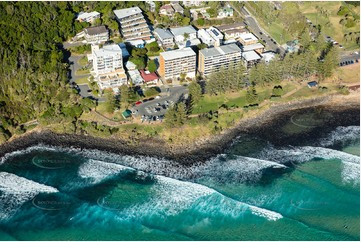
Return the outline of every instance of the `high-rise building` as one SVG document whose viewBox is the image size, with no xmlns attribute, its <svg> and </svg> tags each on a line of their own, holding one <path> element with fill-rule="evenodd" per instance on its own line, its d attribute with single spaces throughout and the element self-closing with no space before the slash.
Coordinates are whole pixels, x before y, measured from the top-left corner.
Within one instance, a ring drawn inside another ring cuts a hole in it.
<svg viewBox="0 0 361 242">
<path fill-rule="evenodd" d="M 159 63 L 160 63 L 159 71 L 158 72 L 163 80 L 170 79 L 174 79 L 181 76 L 179 74 L 184 74 L 190 78 L 194 78 L 196 74 L 196 54 L 191 48 L 187 47 L 187 48 L 170 51 L 160 53 Z"/>
<path fill-rule="evenodd" d="M 149 27 L 142 13 L 142 10 L 138 7 L 134 7 L 132 8 L 122 9 L 118 10 L 114 10 L 114 13 L 120 25 L 120 31 L 123 37 L 126 41 L 142 39 L 143 40 L 148 40 L 150 39 L 152 35 L 151 35 Z"/>
<path fill-rule="evenodd" d="M 93 66 L 95 77 L 95 81 L 99 84 L 100 89 L 113 88 L 123 85 L 127 84 L 127 77 L 123 68 L 122 51 L 120 47 L 115 44 L 110 45 L 105 45 L 103 48 L 99 49 L 99 46 L 95 45 L 92 46 L 92 50 Z"/>
<path fill-rule="evenodd" d="M 228 44 L 230 45 L 225 45 L 218 47 L 209 48 L 200 50 L 199 53 L 198 69 L 201 74 L 206 75 L 210 74 L 219 70 L 222 65 L 227 68 L 230 63 L 238 64 L 241 60 L 241 49 L 235 44 Z"/>
</svg>

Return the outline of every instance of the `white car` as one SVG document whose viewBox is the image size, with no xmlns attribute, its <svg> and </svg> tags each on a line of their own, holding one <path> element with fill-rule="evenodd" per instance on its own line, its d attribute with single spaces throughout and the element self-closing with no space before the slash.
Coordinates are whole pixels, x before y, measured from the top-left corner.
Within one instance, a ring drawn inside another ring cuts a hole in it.
<svg viewBox="0 0 361 242">
<path fill-rule="evenodd" d="M 161 97 L 160 96 L 156 96 L 155 99 L 160 99 Z"/>
</svg>

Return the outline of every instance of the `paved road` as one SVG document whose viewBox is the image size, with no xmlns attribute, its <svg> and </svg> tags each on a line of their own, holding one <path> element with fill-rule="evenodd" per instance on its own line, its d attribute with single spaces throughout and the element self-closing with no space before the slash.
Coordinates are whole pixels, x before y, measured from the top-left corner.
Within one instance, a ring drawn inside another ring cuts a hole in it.
<svg viewBox="0 0 361 242">
<path fill-rule="evenodd" d="M 76 71 L 83 67 L 81 66 L 80 66 L 78 62 L 82 57 L 83 56 L 70 56 L 69 59 L 71 73 L 70 74 L 70 82 L 75 82 L 80 78 L 87 76 L 89 76 L 89 74 L 86 74 L 77 76 L 75 75 Z"/>
<path fill-rule="evenodd" d="M 166 86 L 161 88 L 160 98 L 145 102 L 139 105 L 132 108 L 131 110 L 137 110 L 135 116 L 142 117 L 142 115 L 148 116 L 160 116 L 165 114 L 168 109 L 169 108 L 165 108 L 166 106 L 170 107 L 171 103 L 176 103 L 180 101 L 180 99 L 186 97 L 188 92 L 188 87 L 184 86 L 180 86 L 166 87 Z M 154 108 L 158 109 L 158 111 L 154 111 Z M 159 103 L 161 105 L 156 105 Z"/>
<path fill-rule="evenodd" d="M 259 39 L 267 41 L 266 42 L 266 50 L 271 50 L 277 53 L 280 53 L 282 57 L 285 53 L 285 50 L 278 44 L 273 40 L 265 30 L 260 27 L 257 21 L 249 12 L 245 7 L 241 8 L 240 10 L 234 7 L 234 8 L 240 15 L 244 16 L 246 24 L 248 25 L 253 34 L 257 36 Z"/>
</svg>

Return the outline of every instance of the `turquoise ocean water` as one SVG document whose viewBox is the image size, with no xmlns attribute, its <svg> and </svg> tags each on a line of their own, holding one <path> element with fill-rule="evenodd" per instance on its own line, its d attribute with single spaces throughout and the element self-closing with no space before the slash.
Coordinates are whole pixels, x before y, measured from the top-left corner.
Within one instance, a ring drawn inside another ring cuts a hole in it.
<svg viewBox="0 0 361 242">
<path fill-rule="evenodd" d="M 124 156 L 93 150 L 66 149 L 41 145 L 8 154 L 0 160 L 0 240 L 338 240 L 360 240 L 360 234 L 360 130 L 359 126 L 337 127 L 333 132 L 304 146 L 274 147 L 271 142 L 248 136 L 241 137 L 227 152 L 202 163 L 195 162 L 193 166 L 184 167 L 169 160 L 134 156 Z"/>
</svg>

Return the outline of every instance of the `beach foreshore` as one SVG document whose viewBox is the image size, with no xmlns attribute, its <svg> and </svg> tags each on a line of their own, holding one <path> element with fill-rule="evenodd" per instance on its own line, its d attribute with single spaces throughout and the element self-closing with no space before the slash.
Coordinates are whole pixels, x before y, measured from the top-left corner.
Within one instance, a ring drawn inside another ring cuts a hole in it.
<svg viewBox="0 0 361 242">
<path fill-rule="evenodd" d="M 234 127 L 224 131 L 220 134 L 200 139 L 195 142 L 182 144 L 170 144 L 163 140 L 159 139 L 144 139 L 135 145 L 124 140 L 112 138 L 102 138 L 85 135 L 71 134 L 60 134 L 47 130 L 38 130 L 27 133 L 8 141 L 0 146 L 0 157 L 11 152 L 24 149 L 28 147 L 40 144 L 63 147 L 70 147 L 86 149 L 94 149 L 111 152 L 116 154 L 150 156 L 154 157 L 170 159 L 181 163 L 185 165 L 204 161 L 221 153 L 230 148 L 236 139 L 243 134 L 254 135 L 264 139 L 271 140 L 274 145 L 291 145 L 302 136 L 302 139 L 307 140 L 329 131 L 338 126 L 360 125 L 360 99 L 359 92 L 345 96 L 343 95 L 334 95 L 290 102 L 290 103 L 275 105 L 266 110 L 262 110 L 253 116 L 241 119 Z M 294 115 L 313 112 L 317 114 L 328 113 L 322 122 L 308 129 L 301 133 L 289 134 L 282 132 L 281 128 L 291 120 Z"/>
</svg>

